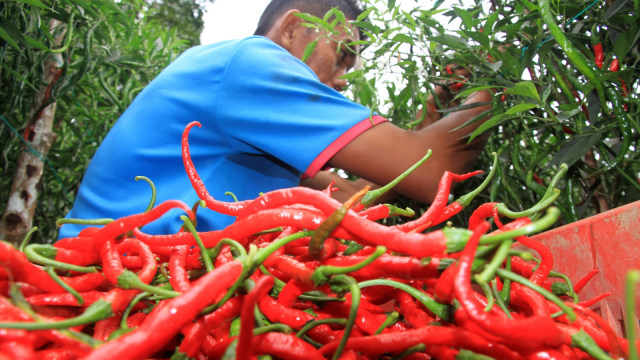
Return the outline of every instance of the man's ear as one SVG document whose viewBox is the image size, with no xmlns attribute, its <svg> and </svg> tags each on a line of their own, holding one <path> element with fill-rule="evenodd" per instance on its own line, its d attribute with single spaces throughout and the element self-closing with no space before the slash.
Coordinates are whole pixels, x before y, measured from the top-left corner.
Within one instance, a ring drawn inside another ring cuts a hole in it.
<svg viewBox="0 0 640 360">
<path fill-rule="evenodd" d="M 299 25 L 303 20 L 299 17 L 295 15 L 301 12 L 297 9 L 293 9 L 286 12 L 282 17 L 279 25 L 280 45 L 287 50 L 291 50 L 295 36 L 295 33 Z"/>
</svg>

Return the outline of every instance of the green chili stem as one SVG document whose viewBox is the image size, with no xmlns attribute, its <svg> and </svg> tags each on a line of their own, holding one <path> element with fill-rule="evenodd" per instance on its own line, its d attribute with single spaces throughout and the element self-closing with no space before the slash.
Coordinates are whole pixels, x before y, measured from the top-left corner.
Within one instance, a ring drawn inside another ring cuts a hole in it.
<svg viewBox="0 0 640 360">
<path fill-rule="evenodd" d="M 162 288 L 143 283 L 135 273 L 129 270 L 124 270 L 118 277 L 118 286 L 119 286 L 125 289 L 136 289 L 152 294 L 161 296 L 167 298 L 173 298 L 182 294 L 175 291 Z"/>
<path fill-rule="evenodd" d="M 506 270 L 504 269 L 497 269 L 497 273 L 500 277 L 514 281 L 530 288 L 544 296 L 547 299 L 555 304 L 566 314 L 568 319 L 573 322 L 577 319 L 576 315 L 572 308 L 567 305 L 559 298 L 551 292 L 542 287 L 531 282 L 527 278 Z"/>
<path fill-rule="evenodd" d="M 149 212 L 155 206 L 156 198 L 156 188 L 154 184 L 148 177 L 142 176 L 136 176 L 135 179 L 136 181 L 143 180 L 147 182 L 150 185 L 152 194 L 151 193 L 151 198 L 148 206 L 145 211 L 145 212 Z"/>
<path fill-rule="evenodd" d="M 379 285 L 388 286 L 404 291 L 419 301 L 434 314 L 445 321 L 451 321 L 452 317 L 452 307 L 448 305 L 439 303 L 427 294 L 411 286 L 394 280 L 386 279 L 374 279 L 361 282 L 358 284 L 360 288 Z"/>
<path fill-rule="evenodd" d="M 625 287 L 625 303 L 626 311 L 625 328 L 629 345 L 628 360 L 638 360 L 639 356 L 637 347 L 633 345 L 636 344 L 636 331 L 635 327 L 637 323 L 636 305 L 638 300 L 636 297 L 637 293 L 638 285 L 640 282 L 640 270 L 634 269 L 628 272 L 626 276 Z"/>
<path fill-rule="evenodd" d="M 371 204 L 379 197 L 394 187 L 416 169 L 423 164 L 430 158 L 433 150 L 429 149 L 424 157 L 423 157 L 417 162 L 404 172 L 393 180 L 384 186 L 377 189 L 371 190 L 364 195 L 360 201 L 362 205 L 367 206 Z"/>
<path fill-rule="evenodd" d="M 380 334 L 383 330 L 389 326 L 394 324 L 397 322 L 400 315 L 398 312 L 394 311 L 388 314 L 386 319 L 375 332 L 374 335 Z"/>
<path fill-rule="evenodd" d="M 71 294 L 75 298 L 76 298 L 79 306 L 82 306 L 84 303 L 84 299 L 79 293 L 60 278 L 53 267 L 48 266 L 44 269 L 50 277 L 59 285 L 66 291 Z"/>
<path fill-rule="evenodd" d="M 99 300 L 90 305 L 82 314 L 76 317 L 54 322 L 0 322 L 0 328 L 14 329 L 35 330 L 64 329 L 81 325 L 93 323 L 106 318 L 113 316 L 113 314 L 110 303 L 100 299 Z"/>
<path fill-rule="evenodd" d="M 261 249 L 256 253 L 253 259 L 252 267 L 255 268 L 262 264 L 266 259 L 266 258 L 272 254 L 278 249 L 283 246 L 291 242 L 304 237 L 312 235 L 314 231 L 302 231 L 274 240 L 272 243 Z"/>
<path fill-rule="evenodd" d="M 19 247 L 19 251 L 24 252 L 25 247 L 29 244 L 30 241 L 33 234 L 34 233 L 38 231 L 38 228 L 33 226 L 25 236 Z"/>
<path fill-rule="evenodd" d="M 499 203 L 497 206 L 500 214 L 510 218 L 514 219 L 538 213 L 545 208 L 549 206 L 554 203 L 561 193 L 561 190 L 557 189 L 553 189 L 549 195 L 543 197 L 538 203 L 526 210 L 519 212 L 514 212 L 507 208 L 504 203 Z"/>
<path fill-rule="evenodd" d="M 575 333 L 571 337 L 571 344 L 581 349 L 594 358 L 598 360 L 615 360 L 604 352 L 588 334 L 582 329 Z M 635 347 L 630 344 L 629 348 Z"/>
<path fill-rule="evenodd" d="M 64 224 L 68 224 L 91 225 L 105 225 L 110 223 L 114 221 L 113 219 L 109 218 L 87 219 L 78 219 L 62 218 L 56 220 L 56 226 L 60 226 Z"/>
<path fill-rule="evenodd" d="M 312 279 L 316 285 L 321 285 L 326 283 L 331 275 L 340 274 L 347 274 L 358 270 L 370 264 L 383 254 L 386 253 L 386 247 L 382 246 L 377 246 L 375 251 L 363 261 L 353 265 L 349 266 L 342 267 L 327 265 L 323 265 L 316 268 L 312 276 Z"/>
<path fill-rule="evenodd" d="M 486 235 L 481 238 L 480 244 L 491 244 L 500 242 L 504 240 L 513 238 L 524 235 L 528 235 L 542 231 L 548 228 L 556 222 L 560 215 L 560 210 L 556 207 L 551 207 L 547 209 L 545 216 L 529 224 L 517 229 L 506 231 L 492 235 Z"/>
<path fill-rule="evenodd" d="M 503 298 L 503 294 L 497 289 L 497 281 L 493 280 L 491 283 L 491 290 L 494 296 L 495 302 L 498 306 L 505 314 L 509 319 L 513 318 Z M 506 285 L 503 285 L 503 291 L 504 289 Z"/>
<path fill-rule="evenodd" d="M 127 322 L 126 322 L 128 317 L 130 313 L 133 309 L 135 305 L 141 301 L 141 300 L 150 295 L 150 293 L 146 292 L 141 292 L 141 293 L 135 296 L 132 300 L 127 306 L 127 307 L 123 313 L 121 320 L 120 327 L 123 328 L 128 328 Z"/>
<path fill-rule="evenodd" d="M 341 274 L 332 278 L 332 282 L 344 284 L 348 286 L 351 293 L 351 301 L 350 312 L 345 327 L 342 338 L 333 356 L 332 360 L 337 360 L 340 356 L 349 338 L 355 322 L 360 301 L 361 295 L 361 290 L 356 281 L 351 277 Z"/>
<path fill-rule="evenodd" d="M 253 334 L 254 336 L 269 332 L 276 332 L 289 333 L 293 330 L 288 326 L 284 324 L 277 323 L 275 324 L 270 324 L 262 326 L 257 327 L 253 329 Z"/>
<path fill-rule="evenodd" d="M 458 203 L 464 207 L 467 207 L 472 200 L 490 184 L 496 172 L 498 165 L 498 158 L 499 154 L 497 152 L 493 152 L 492 155 L 494 158 L 493 165 L 490 171 L 487 176 L 483 181 L 477 188 L 470 192 L 464 195 L 460 196 L 457 200 Z"/>
<path fill-rule="evenodd" d="M 320 319 L 308 322 L 297 332 L 296 337 L 301 338 L 311 329 L 317 326 L 324 324 L 338 324 L 344 326 L 347 324 L 347 320 L 342 318 L 327 318 L 323 319 Z"/>
<path fill-rule="evenodd" d="M 485 282 L 478 282 L 478 284 L 481 288 L 484 293 L 487 300 L 487 304 L 485 307 L 484 311 L 487 312 L 491 310 L 492 309 L 495 302 L 495 298 L 489 283 Z"/>
<path fill-rule="evenodd" d="M 417 345 L 410 347 L 398 355 L 391 358 L 391 360 L 400 360 L 406 358 L 406 357 L 418 352 L 424 352 L 426 348 L 427 347 L 423 344 L 417 344 Z"/>
<path fill-rule="evenodd" d="M 194 238 L 200 249 L 201 256 L 205 265 L 207 272 L 210 272 L 214 270 L 213 264 L 208 252 L 198 233 L 192 223 L 190 219 L 185 215 L 181 215 L 180 218 L 184 223 L 184 224 L 192 234 Z"/>
<path fill-rule="evenodd" d="M 514 242 L 511 240 L 506 240 L 501 242 L 496 252 L 490 262 L 486 265 L 484 270 L 479 274 L 475 275 L 475 280 L 480 284 L 486 284 L 490 282 L 495 276 L 496 269 L 500 268 L 506 259 L 509 255 L 510 248 Z"/>
<path fill-rule="evenodd" d="M 246 249 L 238 242 L 234 240 L 227 238 L 223 238 L 218 242 L 214 248 L 208 250 L 208 255 L 212 259 L 216 259 L 219 254 L 221 250 L 223 245 L 229 245 L 233 251 L 234 249 L 238 253 L 240 257 L 246 257 L 247 255 Z"/>
<path fill-rule="evenodd" d="M 57 249 L 50 245 L 44 244 L 30 244 L 25 247 L 24 253 L 30 261 L 43 265 L 50 266 L 55 268 L 85 273 L 94 273 L 98 271 L 94 266 L 88 267 L 80 266 L 57 261 L 46 256 L 47 255 L 55 257 Z"/>
</svg>

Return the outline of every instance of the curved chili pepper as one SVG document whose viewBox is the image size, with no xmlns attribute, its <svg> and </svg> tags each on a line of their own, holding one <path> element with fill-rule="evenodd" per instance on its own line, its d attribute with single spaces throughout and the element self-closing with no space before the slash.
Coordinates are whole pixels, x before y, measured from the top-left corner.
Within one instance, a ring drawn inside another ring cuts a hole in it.
<svg viewBox="0 0 640 360">
<path fill-rule="evenodd" d="M 526 338 L 530 346 L 546 345 L 554 347 L 570 342 L 550 317 L 536 316 L 520 319 L 509 319 L 493 316 L 485 312 L 483 308 L 475 301 L 471 294 L 474 292 L 471 287 L 471 265 L 478 242 L 482 234 L 487 231 L 490 225 L 485 221 L 476 227 L 459 259 L 459 273 L 454 282 L 456 298 L 471 318 L 482 328 L 486 331 L 511 341 Z"/>
<path fill-rule="evenodd" d="M 268 293 L 274 283 L 274 279 L 270 276 L 261 276 L 256 282 L 254 287 L 244 298 L 241 311 L 241 323 L 240 334 L 238 338 L 238 344 L 236 354 L 236 360 L 250 360 L 253 353 L 253 343 L 252 343 L 254 323 L 254 310 L 257 302 Z"/>
<path fill-rule="evenodd" d="M 85 250 L 89 252 L 98 253 L 103 243 L 110 239 L 114 239 L 123 234 L 136 228 L 141 227 L 155 220 L 160 217 L 168 211 L 174 208 L 179 208 L 186 212 L 192 220 L 194 217 L 192 209 L 182 202 L 177 200 L 167 200 L 154 208 L 148 212 L 136 214 L 124 217 L 110 223 L 94 233 L 90 242 L 87 242 Z"/>
<path fill-rule="evenodd" d="M 377 357 L 385 353 L 399 353 L 418 344 L 445 346 L 463 348 L 499 359 L 523 359 L 520 355 L 500 344 L 491 342 L 469 331 L 459 328 L 440 326 L 426 326 L 416 329 L 409 329 L 403 332 L 382 334 L 363 337 L 351 337 L 346 343 L 345 350 L 349 349 L 361 352 L 370 357 Z M 319 350 L 322 354 L 327 355 L 333 352 L 337 348 L 338 340 L 322 346 Z"/>
<path fill-rule="evenodd" d="M 437 280 L 433 288 L 434 299 L 439 302 L 446 304 L 451 304 L 455 298 L 454 287 L 454 279 L 458 272 L 458 266 L 456 262 L 445 269 Z"/>
<path fill-rule="evenodd" d="M 372 279 L 384 277 L 405 279 L 410 280 L 421 280 L 438 277 L 440 262 L 438 258 L 431 258 L 429 262 L 425 264 L 420 258 L 409 256 L 399 256 L 388 254 L 383 254 L 375 259 L 372 263 L 358 270 L 349 273 L 349 275 L 360 280 Z M 341 267 L 345 267 L 360 263 L 366 259 L 367 256 L 353 255 L 351 256 L 334 257 L 324 261 L 322 265 Z"/>
<path fill-rule="evenodd" d="M 224 322 L 240 314 L 242 303 L 242 296 L 238 296 L 230 299 L 212 313 L 205 315 L 202 319 L 203 324 L 200 326 L 194 327 L 188 332 L 179 347 L 179 352 L 191 358 L 195 358 L 207 336 L 211 331 L 211 330 L 216 328 Z"/>
<path fill-rule="evenodd" d="M 144 322 L 135 330 L 100 346 L 85 359 L 92 360 L 108 358 L 127 359 L 139 359 L 148 357 L 164 347 L 180 330 L 184 326 L 195 318 L 202 310 L 213 302 L 218 295 L 222 293 L 234 283 L 242 272 L 242 263 L 235 261 L 225 264 L 208 273 L 194 282 L 189 290 L 178 297 L 168 300 L 160 310 L 150 314 Z M 150 337 L 154 341 L 149 341 Z"/>
<path fill-rule="evenodd" d="M 278 358 L 285 359 L 299 359 L 322 360 L 326 360 L 324 356 L 312 345 L 301 339 L 291 334 L 276 332 L 269 332 L 252 338 L 251 346 L 256 354 L 272 355 Z"/>
<path fill-rule="evenodd" d="M 189 249 L 188 245 L 180 245 L 173 247 L 169 262 L 170 283 L 175 291 L 184 292 L 188 290 L 190 286 L 189 276 L 186 268 L 187 256 Z"/>
<path fill-rule="evenodd" d="M 453 182 L 460 182 L 478 174 L 483 173 L 483 171 L 480 170 L 464 174 L 457 174 L 447 171 L 444 172 L 439 183 L 437 192 L 431 204 L 424 214 L 419 219 L 395 226 L 399 229 L 406 232 L 411 231 L 419 231 L 431 225 L 434 220 L 440 215 L 447 204 L 451 187 Z"/>
<path fill-rule="evenodd" d="M 274 299 L 267 296 L 261 299 L 258 304 L 261 311 L 269 321 L 280 323 L 287 325 L 294 329 L 299 330 L 307 323 L 314 320 L 314 317 L 309 313 L 299 310 L 285 307 Z M 338 333 L 325 324 L 323 324 L 313 328 L 307 332 L 311 338 L 322 343 L 326 343 L 338 338 Z"/>
<path fill-rule="evenodd" d="M 225 214 L 234 216 L 238 216 L 240 212 L 250 201 L 231 203 L 216 200 L 209 194 L 195 167 L 190 155 L 190 151 L 188 141 L 189 131 L 195 126 L 201 127 L 200 122 L 195 121 L 188 124 L 183 131 L 182 140 L 182 156 L 185 169 L 193 187 L 200 199 L 204 200 L 208 209 Z"/>
<path fill-rule="evenodd" d="M 575 293 L 579 293 L 588 283 L 598 272 L 599 274 L 599 268 L 594 268 L 582 278 L 573 285 L 573 288 Z"/>
<path fill-rule="evenodd" d="M 64 289 L 48 276 L 46 272 L 39 267 L 30 262 L 24 254 L 6 242 L 0 240 L 0 267 L 3 267 L 9 273 L 15 281 L 27 283 L 45 291 L 57 293 L 64 292 Z"/>
</svg>

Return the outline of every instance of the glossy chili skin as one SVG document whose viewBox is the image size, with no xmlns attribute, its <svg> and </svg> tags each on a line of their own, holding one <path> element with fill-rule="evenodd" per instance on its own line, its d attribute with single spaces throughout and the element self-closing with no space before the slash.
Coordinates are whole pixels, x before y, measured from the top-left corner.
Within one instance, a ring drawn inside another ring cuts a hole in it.
<svg viewBox="0 0 640 360">
<path fill-rule="evenodd" d="M 250 360 L 253 354 L 253 346 L 252 346 L 254 322 L 254 309 L 258 301 L 265 296 L 274 284 L 274 279 L 269 276 L 261 276 L 256 282 L 253 288 L 244 298 L 241 310 L 241 323 L 240 334 L 238 340 L 238 346 L 236 352 L 236 360 Z"/>
<path fill-rule="evenodd" d="M 12 278 L 16 281 L 26 283 L 48 292 L 56 292 L 54 293 L 64 292 L 64 289 L 53 280 L 49 276 L 45 271 L 28 260 L 25 254 L 4 241 L 0 241 L 0 266 L 10 273 Z"/>
<path fill-rule="evenodd" d="M 437 326 L 425 326 L 417 329 L 409 329 L 403 332 L 389 333 L 364 337 L 353 337 L 348 340 L 345 349 L 352 349 L 371 357 L 376 357 L 386 353 L 398 354 L 407 349 L 418 344 L 445 346 L 468 349 L 477 353 L 492 356 L 497 359 L 523 359 L 519 354 L 498 343 L 493 343 L 471 332 L 460 328 Z M 338 340 L 320 347 L 319 351 L 326 356 L 330 354 L 337 348 Z"/>
<path fill-rule="evenodd" d="M 207 306 L 211 304 L 218 295 L 232 285 L 240 275 L 242 271 L 242 263 L 233 261 L 229 262 L 200 278 L 192 284 L 191 288 L 180 296 L 167 301 L 160 311 L 154 312 L 134 331 L 102 345 L 85 359 L 139 359 L 151 356 L 171 340 L 186 324 L 190 322 Z M 157 329 L 164 329 L 158 332 Z"/>
<path fill-rule="evenodd" d="M 527 345 L 533 347 L 544 345 L 554 347 L 571 342 L 558 327 L 552 318 L 544 316 L 533 316 L 521 319 L 509 319 L 505 317 L 494 316 L 484 311 L 484 305 L 478 303 L 473 296 L 474 291 L 471 287 L 471 266 L 480 236 L 487 231 L 490 225 L 485 221 L 476 227 L 460 257 L 459 272 L 454 281 L 456 298 L 469 316 L 479 327 L 490 333 L 505 339 L 511 343 L 515 343 L 524 338 L 528 339 Z"/>
</svg>

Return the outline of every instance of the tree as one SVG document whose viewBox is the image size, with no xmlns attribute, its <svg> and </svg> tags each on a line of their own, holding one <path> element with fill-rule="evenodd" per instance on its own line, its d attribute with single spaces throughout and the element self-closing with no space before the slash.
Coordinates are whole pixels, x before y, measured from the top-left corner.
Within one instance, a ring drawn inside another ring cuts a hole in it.
<svg viewBox="0 0 640 360">
<path fill-rule="evenodd" d="M 171 1 L 147 3 L 141 0 L 118 3 L 108 0 L 86 2 L 52 1 L 8 1 L 0 4 L 0 58 L 2 66 L 0 71 L 0 117 L 0 147 L 2 151 L 2 169 L 0 203 L 4 205 L 0 233 L 4 239 L 18 243 L 35 223 L 45 237 L 42 241 L 52 241 L 55 237 L 55 221 L 69 210 L 85 169 L 96 148 L 111 126 L 134 97 L 153 77 L 186 48 L 197 43 L 202 24 L 200 2 Z M 48 126 L 41 127 L 32 114 L 40 114 L 51 109 Z M 57 70 L 49 77 L 52 66 Z"/>
</svg>

